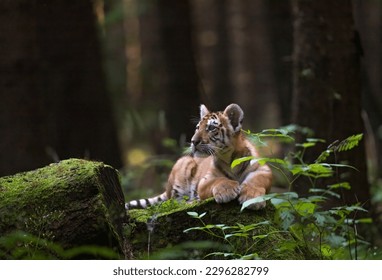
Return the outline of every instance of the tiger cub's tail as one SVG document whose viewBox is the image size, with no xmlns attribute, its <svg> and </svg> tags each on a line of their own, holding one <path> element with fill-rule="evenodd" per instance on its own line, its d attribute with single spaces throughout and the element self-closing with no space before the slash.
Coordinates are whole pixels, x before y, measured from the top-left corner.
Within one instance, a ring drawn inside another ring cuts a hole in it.
<svg viewBox="0 0 382 280">
<path fill-rule="evenodd" d="M 163 193 L 157 196 L 150 198 L 143 199 L 133 200 L 129 202 L 125 203 L 125 207 L 127 210 L 132 209 L 142 209 L 147 208 L 153 205 L 160 203 L 160 202 L 168 200 L 168 198 L 166 192 Z"/>
</svg>

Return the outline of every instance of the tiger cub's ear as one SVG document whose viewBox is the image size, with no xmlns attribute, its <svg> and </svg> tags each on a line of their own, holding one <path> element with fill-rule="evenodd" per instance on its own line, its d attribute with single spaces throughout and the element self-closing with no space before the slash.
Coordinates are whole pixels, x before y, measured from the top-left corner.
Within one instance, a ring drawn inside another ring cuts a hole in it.
<svg viewBox="0 0 382 280">
<path fill-rule="evenodd" d="M 205 118 L 203 117 L 210 113 L 206 106 L 203 104 L 201 104 L 200 107 L 200 119 L 201 119 Z"/>
<path fill-rule="evenodd" d="M 243 118 L 244 118 L 244 113 L 240 106 L 236 104 L 231 104 L 227 106 L 224 112 L 224 113 L 228 118 L 235 132 L 239 132 L 241 130 Z"/>
</svg>

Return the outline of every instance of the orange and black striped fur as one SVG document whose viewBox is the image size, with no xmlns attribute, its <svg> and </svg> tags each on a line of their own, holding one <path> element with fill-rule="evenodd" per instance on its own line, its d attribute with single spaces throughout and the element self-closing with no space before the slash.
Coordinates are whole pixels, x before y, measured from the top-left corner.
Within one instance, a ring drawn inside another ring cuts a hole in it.
<svg viewBox="0 0 382 280">
<path fill-rule="evenodd" d="M 272 175 L 270 168 L 266 165 L 259 165 L 255 160 L 243 162 L 232 169 L 231 164 L 235 159 L 248 156 L 259 157 L 256 148 L 243 134 L 241 130 L 244 114 L 241 108 L 236 104 L 230 104 L 223 112 L 211 112 L 202 104 L 200 108 L 200 120 L 196 127 L 195 133 L 191 140 L 191 155 L 182 156 L 175 164 L 169 176 L 165 192 L 153 198 L 134 200 L 126 203 L 126 208 L 144 208 L 170 198 L 194 200 L 202 200 L 212 197 L 219 203 L 224 203 L 236 199 L 241 203 L 253 198 L 266 194 L 271 189 Z M 253 210 L 265 207 L 265 201 L 252 205 Z"/>
</svg>

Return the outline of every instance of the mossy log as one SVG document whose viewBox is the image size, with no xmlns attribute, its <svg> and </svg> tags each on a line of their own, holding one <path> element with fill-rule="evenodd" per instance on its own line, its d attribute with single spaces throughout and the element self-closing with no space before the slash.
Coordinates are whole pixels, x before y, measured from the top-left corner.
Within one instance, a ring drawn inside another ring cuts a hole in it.
<svg viewBox="0 0 382 280">
<path fill-rule="evenodd" d="M 22 231 L 46 240 L 52 241 L 65 249 L 86 245 L 104 246 L 111 248 L 121 256 L 129 253 L 124 241 L 122 224 L 126 221 L 126 212 L 124 208 L 124 197 L 119 182 L 118 173 L 111 167 L 102 163 L 76 159 L 69 159 L 36 170 L 0 178 L 0 237 L 16 231 Z"/>
<path fill-rule="evenodd" d="M 209 258 L 214 259 L 249 258 L 272 259 L 305 259 L 315 258 L 306 254 L 307 250 L 298 246 L 292 235 L 288 232 L 276 228 L 272 225 L 275 209 L 270 205 L 259 211 L 245 210 L 240 212 L 240 205 L 235 201 L 224 204 L 218 204 L 211 199 L 200 203 L 177 205 L 170 201 L 152 208 L 141 210 L 129 210 L 130 221 L 128 225 L 127 236 L 132 245 L 133 258 L 139 258 L 159 259 L 163 258 L 188 259 Z M 207 213 L 200 218 L 191 217 L 196 214 L 200 215 Z"/>
<path fill-rule="evenodd" d="M 245 258 L 280 259 L 298 259 L 315 258 L 305 253 L 310 251 L 298 245 L 291 234 L 273 227 L 271 222 L 274 217 L 274 209 L 269 205 L 262 211 L 240 210 L 240 205 L 235 201 L 225 204 L 218 204 L 211 200 L 189 204 L 176 202 L 171 200 L 145 210 L 130 210 L 127 216 L 124 206 L 124 198 L 116 170 L 102 163 L 76 159 L 69 159 L 32 171 L 0 178 L 0 254 L 4 244 L 2 238 L 16 231 L 26 232 L 43 240 L 49 240 L 67 250 L 86 245 L 93 245 L 111 248 L 117 253 L 116 258 L 189 259 L 210 258 L 214 259 Z M 206 213 L 201 219 L 190 216 L 190 212 L 201 214 Z M 84 253 L 81 257 L 97 257 Z M 238 226 L 244 227 L 241 231 Z"/>
</svg>

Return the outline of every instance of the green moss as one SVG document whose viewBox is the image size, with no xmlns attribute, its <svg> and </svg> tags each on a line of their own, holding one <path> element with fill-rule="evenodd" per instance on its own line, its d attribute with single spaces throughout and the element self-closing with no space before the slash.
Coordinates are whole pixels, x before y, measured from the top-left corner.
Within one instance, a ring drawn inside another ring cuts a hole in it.
<svg viewBox="0 0 382 280">
<path fill-rule="evenodd" d="M 209 199 L 201 202 L 195 201 L 191 203 L 188 203 L 184 201 L 179 201 L 171 199 L 159 204 L 155 205 L 145 209 L 133 209 L 129 211 L 129 217 L 133 220 L 138 222 L 145 223 L 154 217 L 158 218 L 163 216 L 167 216 L 177 212 L 185 212 L 194 209 L 196 205 L 200 206 L 204 204 L 208 203 L 214 199 Z"/>
<path fill-rule="evenodd" d="M 87 244 L 110 245 L 120 247 L 123 242 L 122 237 L 122 223 L 126 216 L 123 204 L 123 195 L 119 184 L 117 172 L 111 167 L 99 162 L 76 159 L 68 159 L 39 169 L 10 176 L 0 178 L 0 234 L 6 234 L 18 230 L 26 231 L 36 236 L 59 242 L 63 246 L 69 246 Z"/>
<path fill-rule="evenodd" d="M 95 175 L 94 173 L 101 163 L 75 159 L 69 159 L 59 163 L 55 163 L 43 168 L 10 176 L 0 178 L 0 220 L 11 219 L 16 214 L 22 217 L 26 213 L 29 217 L 25 222 L 31 231 L 33 228 L 40 229 L 44 228 L 44 225 L 54 223 L 60 215 L 68 202 L 66 199 L 51 199 L 52 196 L 58 198 L 67 195 L 67 190 L 77 190 L 76 193 L 69 193 L 73 196 L 81 195 L 82 189 L 75 186 L 82 184 L 84 177 L 89 178 Z M 44 204 L 39 205 L 38 201 L 44 201 Z M 15 213 L 15 209 L 22 212 Z M 0 227 L 2 233 L 5 230 Z M 31 223 L 35 224 L 32 227 Z"/>
<path fill-rule="evenodd" d="M 33 198 L 44 196 L 46 191 L 53 191 L 58 189 L 71 187 L 68 183 L 75 184 L 83 179 L 84 176 L 88 177 L 92 175 L 100 163 L 92 162 L 76 159 L 72 159 L 68 160 L 65 160 L 59 163 L 54 163 L 46 167 L 35 170 L 14 175 L 0 178 L 0 185 L 1 187 L 0 198 L 9 200 L 13 199 L 13 196 L 30 196 Z"/>
</svg>

